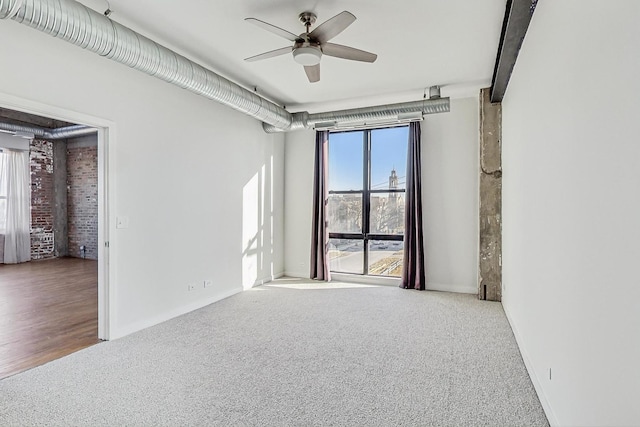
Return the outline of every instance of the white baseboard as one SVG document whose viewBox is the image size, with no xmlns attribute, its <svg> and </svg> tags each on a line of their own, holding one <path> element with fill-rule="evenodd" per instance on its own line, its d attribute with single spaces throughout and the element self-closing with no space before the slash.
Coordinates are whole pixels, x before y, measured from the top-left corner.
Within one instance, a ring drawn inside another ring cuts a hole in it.
<svg viewBox="0 0 640 427">
<path fill-rule="evenodd" d="M 301 272 L 285 271 L 282 276 L 283 278 L 284 276 L 289 277 L 295 278 L 308 279 L 309 277 L 309 272 Z"/>
<path fill-rule="evenodd" d="M 426 286 L 426 290 L 436 291 L 451 292 L 455 293 L 476 294 L 478 290 L 476 286 L 470 286 L 450 284 L 445 284 L 429 282 Z"/>
<path fill-rule="evenodd" d="M 524 343 L 523 339 L 518 330 L 506 305 L 502 304 L 508 321 L 514 334 L 515 338 L 529 376 L 531 379 L 546 416 L 551 426 L 558 426 L 560 425 L 550 403 L 546 395 L 540 379 L 536 374 L 533 364 L 523 343 Z"/>
<path fill-rule="evenodd" d="M 147 328 L 161 323 L 179 316 L 196 310 L 234 295 L 243 291 L 242 288 L 237 288 L 221 293 L 217 294 L 171 310 L 156 316 L 136 322 L 130 325 L 111 331 L 110 338 L 111 340 L 120 338 Z"/>
<path fill-rule="evenodd" d="M 134 323 L 123 328 L 117 329 L 111 333 L 110 339 L 115 339 L 120 338 L 182 315 L 201 308 L 244 291 L 241 287 L 209 297 L 177 308 L 157 316 Z M 255 281 L 252 287 L 259 286 L 268 283 L 285 275 L 286 274 L 281 272 Z"/>
<path fill-rule="evenodd" d="M 376 276 L 364 276 L 355 274 L 337 273 L 332 273 L 332 280 L 337 281 L 341 281 L 355 283 L 395 286 L 399 286 L 400 282 L 400 278 Z M 471 286 L 458 285 L 434 283 L 427 283 L 426 288 L 427 290 L 448 292 L 470 294 L 477 294 L 477 287 Z M 284 276 L 299 278 L 308 278 L 308 274 L 297 272 L 285 271 Z"/>
<path fill-rule="evenodd" d="M 251 288 L 263 285 L 282 277 L 286 275 L 286 273 L 282 272 L 271 275 L 261 279 L 257 279 L 251 287 Z"/>
<path fill-rule="evenodd" d="M 352 283 L 369 284 L 374 285 L 399 286 L 400 282 L 400 279 L 395 277 L 373 276 L 366 276 L 354 274 L 340 273 L 331 273 L 331 280 L 335 281 Z"/>
</svg>

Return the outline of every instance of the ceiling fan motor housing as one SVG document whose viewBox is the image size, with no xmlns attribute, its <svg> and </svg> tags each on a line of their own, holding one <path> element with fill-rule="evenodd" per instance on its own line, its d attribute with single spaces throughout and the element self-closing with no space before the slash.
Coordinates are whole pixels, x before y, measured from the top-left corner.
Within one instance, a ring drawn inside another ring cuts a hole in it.
<svg viewBox="0 0 640 427">
<path fill-rule="evenodd" d="M 309 26 L 313 25 L 316 21 L 317 17 L 314 13 L 310 12 L 304 12 L 299 15 L 299 19 L 302 24 L 308 29 Z"/>
</svg>

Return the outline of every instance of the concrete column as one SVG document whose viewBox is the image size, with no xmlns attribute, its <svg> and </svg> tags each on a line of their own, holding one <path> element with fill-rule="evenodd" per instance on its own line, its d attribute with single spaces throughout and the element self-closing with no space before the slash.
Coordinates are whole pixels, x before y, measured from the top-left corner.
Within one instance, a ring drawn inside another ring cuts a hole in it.
<svg viewBox="0 0 640 427">
<path fill-rule="evenodd" d="M 494 301 L 501 301 L 502 293 L 501 249 L 502 238 L 501 203 L 501 103 L 490 103 L 490 88 L 481 89 L 480 96 L 480 191 L 479 198 L 480 202 L 479 217 L 479 260 L 478 295 L 479 299 Z"/>
</svg>

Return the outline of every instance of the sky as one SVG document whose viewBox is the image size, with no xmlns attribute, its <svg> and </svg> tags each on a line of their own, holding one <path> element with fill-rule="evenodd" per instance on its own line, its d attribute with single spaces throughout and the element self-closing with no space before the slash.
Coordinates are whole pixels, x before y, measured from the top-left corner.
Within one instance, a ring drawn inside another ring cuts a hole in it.
<svg viewBox="0 0 640 427">
<path fill-rule="evenodd" d="M 363 184 L 363 139 L 364 131 L 352 131 L 348 132 L 331 133 L 329 140 L 329 190 L 362 190 Z M 406 157 L 408 138 L 408 126 L 373 130 L 371 138 L 371 177 L 372 189 L 387 189 L 389 185 L 389 175 L 394 167 L 399 179 L 399 188 L 404 188 L 406 169 Z"/>
</svg>

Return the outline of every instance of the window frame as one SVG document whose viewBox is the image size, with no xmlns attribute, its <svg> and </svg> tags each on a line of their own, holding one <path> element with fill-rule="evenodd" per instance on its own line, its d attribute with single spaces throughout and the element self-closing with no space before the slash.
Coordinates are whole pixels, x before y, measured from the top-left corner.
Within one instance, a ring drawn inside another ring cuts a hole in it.
<svg viewBox="0 0 640 427">
<path fill-rule="evenodd" d="M 406 194 L 406 186 L 402 189 L 371 189 L 371 155 L 372 131 L 398 127 L 408 127 L 408 123 L 398 126 L 391 126 L 361 129 L 335 131 L 331 131 L 329 137 L 329 153 L 331 149 L 331 134 L 355 132 L 363 132 L 363 190 L 328 190 L 328 197 L 334 194 L 338 195 L 353 194 L 360 194 L 362 198 L 362 229 L 360 233 L 352 233 L 328 232 L 329 239 L 346 239 L 359 240 L 363 241 L 363 273 L 342 272 L 335 270 L 331 270 L 331 272 L 342 274 L 353 274 L 366 276 L 383 277 L 387 276 L 369 274 L 369 242 L 374 241 L 404 241 L 404 234 L 390 234 L 370 233 L 371 212 L 370 211 L 372 194 L 389 193 L 387 194 L 395 193 Z"/>
</svg>

